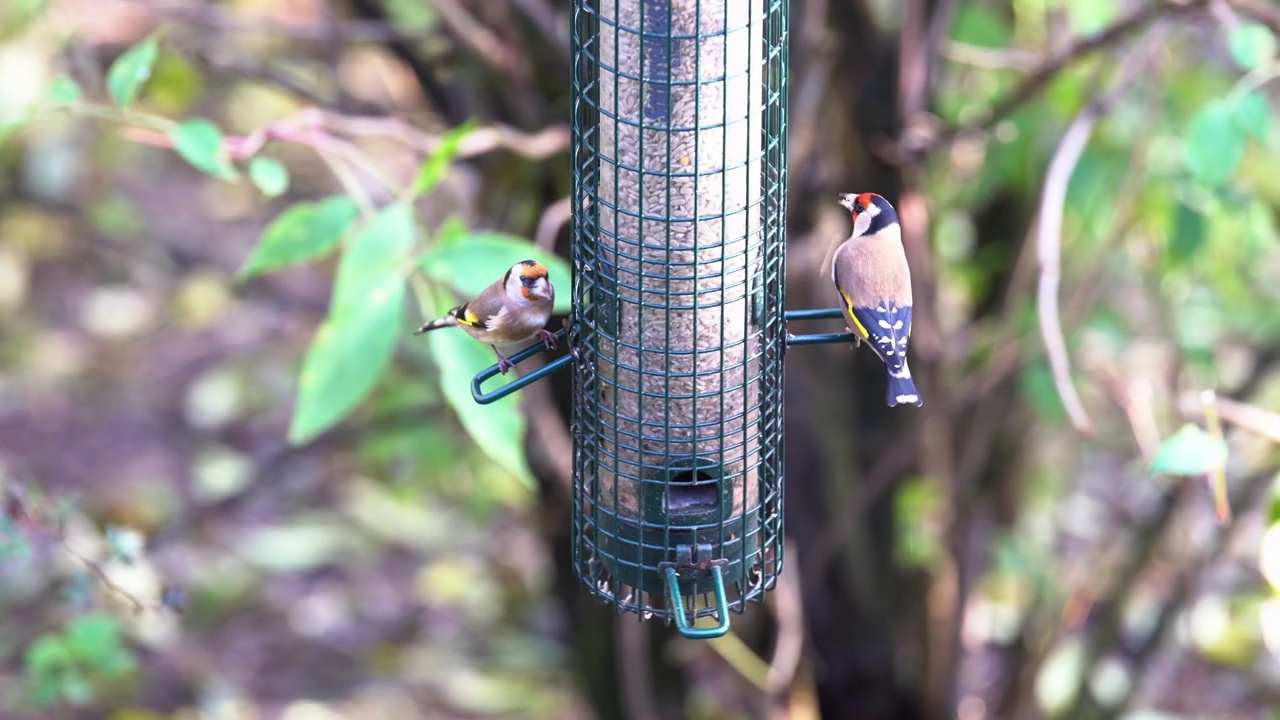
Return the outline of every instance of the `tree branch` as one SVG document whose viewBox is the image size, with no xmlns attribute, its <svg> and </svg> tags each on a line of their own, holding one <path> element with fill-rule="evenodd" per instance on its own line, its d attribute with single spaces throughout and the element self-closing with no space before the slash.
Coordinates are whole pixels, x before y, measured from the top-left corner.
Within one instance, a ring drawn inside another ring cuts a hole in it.
<svg viewBox="0 0 1280 720">
<path fill-rule="evenodd" d="M 1051 159 L 1040 204 L 1040 216 L 1037 229 L 1037 247 L 1040 270 L 1037 288 L 1037 306 L 1040 324 L 1055 386 L 1073 426 L 1084 435 L 1093 435 L 1094 428 L 1070 377 L 1070 363 L 1061 325 L 1058 296 L 1061 274 L 1061 247 L 1062 223 L 1068 186 L 1095 124 L 1120 98 L 1137 76 L 1147 57 L 1147 52 L 1139 51 L 1129 55 L 1119 69 L 1111 90 L 1088 104 L 1069 125 Z"/>
<path fill-rule="evenodd" d="M 1036 67 L 1012 90 L 986 113 L 973 121 L 942 128 L 930 142 L 920 145 L 905 142 L 899 151 L 905 154 L 925 151 L 948 145 L 960 136 L 989 129 L 1007 117 L 1024 104 L 1038 95 L 1062 71 L 1079 60 L 1097 51 L 1120 43 L 1156 19 L 1168 15 L 1179 14 L 1204 5 L 1204 0 L 1191 0 L 1182 3 L 1167 0 L 1151 4 L 1118 21 L 1095 35 L 1079 38 L 1062 51 L 1044 60 Z"/>
</svg>

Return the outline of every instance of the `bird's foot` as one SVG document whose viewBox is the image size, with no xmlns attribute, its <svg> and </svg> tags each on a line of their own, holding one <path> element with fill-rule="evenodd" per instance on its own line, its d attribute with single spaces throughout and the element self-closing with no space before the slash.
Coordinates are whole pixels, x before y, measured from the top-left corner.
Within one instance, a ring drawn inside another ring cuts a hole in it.
<svg viewBox="0 0 1280 720">
<path fill-rule="evenodd" d="M 544 329 L 539 331 L 539 333 L 543 343 L 548 350 L 556 348 L 557 343 L 557 337 L 555 333 Z"/>
<path fill-rule="evenodd" d="M 862 340 L 861 336 L 846 325 L 845 331 L 853 335 L 854 339 L 851 347 L 855 350 L 859 348 Z"/>
<path fill-rule="evenodd" d="M 495 354 L 497 358 L 498 362 L 499 371 L 501 374 L 505 374 L 514 367 L 514 363 L 504 356 L 495 350 Z"/>
</svg>

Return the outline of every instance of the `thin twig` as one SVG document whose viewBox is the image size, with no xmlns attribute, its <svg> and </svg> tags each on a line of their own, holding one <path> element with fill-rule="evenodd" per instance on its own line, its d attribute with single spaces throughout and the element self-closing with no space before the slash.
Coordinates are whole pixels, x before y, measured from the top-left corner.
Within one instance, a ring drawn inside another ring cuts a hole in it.
<svg viewBox="0 0 1280 720">
<path fill-rule="evenodd" d="M 1129 55 L 1119 70 L 1111 90 L 1088 104 L 1069 125 L 1051 159 L 1041 199 L 1037 232 L 1037 247 L 1040 270 L 1037 291 L 1037 306 L 1041 331 L 1048 356 L 1054 383 L 1068 416 L 1076 430 L 1086 435 L 1093 435 L 1094 428 L 1070 377 L 1070 363 L 1061 324 L 1058 294 L 1061 276 L 1061 258 L 1062 224 L 1068 185 L 1096 123 L 1123 94 L 1145 62 L 1147 52 L 1136 52 Z"/>
<path fill-rule="evenodd" d="M 1136 695 L 1146 674 L 1146 666 L 1164 641 L 1176 618 L 1190 598 L 1201 575 L 1229 546 L 1243 525 L 1237 522 L 1214 534 L 1207 550 L 1198 558 L 1184 565 L 1172 591 L 1159 610 L 1153 628 L 1128 658 L 1130 675 L 1134 680 L 1127 688 L 1122 699 L 1095 715 L 1084 712 L 1067 712 L 1062 717 L 1086 717 L 1113 718 L 1121 716 Z M 1252 507 L 1258 502 L 1269 487 L 1280 466 L 1273 464 L 1237 482 L 1239 490 L 1231 496 L 1230 503 L 1238 507 Z M 1081 686 L 1074 710 L 1081 710 L 1097 703 L 1090 692 L 1086 697 L 1087 686 Z M 1093 667 L 1093 662 L 1086 660 L 1084 667 Z"/>
<path fill-rule="evenodd" d="M 475 129 L 464 137 L 458 148 L 457 156 L 461 158 L 473 157 L 501 149 L 531 159 L 543 159 L 568 149 L 570 134 L 567 125 L 554 125 L 532 133 L 527 133 L 505 125 L 496 124 Z M 397 118 L 390 117 L 351 116 L 325 112 L 323 124 L 337 132 L 353 136 L 388 138 L 427 154 L 434 153 L 443 137 L 420 130 Z"/>
<path fill-rule="evenodd" d="M 803 651 L 805 626 L 799 576 L 798 572 L 780 573 L 772 598 L 777 627 L 777 636 L 765 684 L 766 699 L 771 703 L 779 705 L 785 704 L 785 698 L 799 667 Z"/>
<path fill-rule="evenodd" d="M 991 128 L 1038 94 L 1063 70 L 1093 52 L 1119 43 L 1158 17 L 1184 12 L 1203 5 L 1205 0 L 1194 0 L 1184 3 L 1177 3 L 1166 0 L 1149 5 L 1120 20 L 1097 34 L 1078 39 L 1060 52 L 1044 60 L 988 112 L 973 121 L 943 128 L 928 146 L 904 148 L 904 152 L 928 150 L 947 145 L 962 135 Z"/>
<path fill-rule="evenodd" d="M 461 41 L 472 49 L 484 62 L 500 72 L 519 78 L 527 76 L 528 71 L 526 66 L 519 62 L 517 54 L 500 40 L 495 33 L 481 23 L 457 0 L 432 0 L 432 4 L 442 21 Z"/>
<path fill-rule="evenodd" d="M 615 622 L 617 655 L 615 664 L 622 696 L 622 705 L 627 711 L 627 717 L 639 720 L 657 720 L 661 717 L 654 701 L 654 685 L 651 670 L 651 652 L 647 627 L 629 613 L 621 613 L 616 616 Z"/>
<path fill-rule="evenodd" d="M 136 613 L 141 613 L 152 608 L 143 602 L 131 593 L 119 586 L 98 563 L 72 549 L 63 537 L 62 541 L 64 550 L 96 576 L 105 587 L 131 604 Z"/>
<path fill-rule="evenodd" d="M 171 2 L 149 0 L 139 3 L 150 13 L 161 18 L 220 32 L 273 35 L 298 40 L 329 42 L 335 39 L 345 43 L 360 42 L 384 42 L 395 39 L 419 40 L 427 33 L 407 33 L 397 29 L 391 22 L 360 20 L 339 20 L 323 23 L 286 22 L 266 15 L 235 12 L 210 3 L 193 3 L 188 0 L 175 0 Z"/>
<path fill-rule="evenodd" d="M 555 8 L 551 7 L 546 0 L 512 0 L 512 4 L 518 9 L 537 27 L 549 44 L 555 49 L 562 59 L 567 61 L 570 56 L 570 46 L 566 23 L 562 21 Z"/>
<path fill-rule="evenodd" d="M 546 207 L 541 217 L 534 235 L 535 244 L 542 249 L 550 252 L 554 251 L 557 236 L 565 224 L 572 219 L 572 198 L 568 196 Z"/>
<path fill-rule="evenodd" d="M 1041 57 L 1038 53 L 1017 48 L 1001 49 L 991 48 L 954 41 L 948 41 L 943 44 L 941 55 L 949 61 L 988 70 L 1030 70 L 1036 68 Z"/>
<path fill-rule="evenodd" d="M 1243 402 L 1221 397 L 1216 397 L 1216 407 L 1219 418 L 1224 422 L 1241 428 L 1246 431 L 1280 445 L 1280 414 Z M 1180 408 L 1184 414 L 1192 416 L 1202 416 L 1205 408 L 1199 393 L 1187 393 L 1180 398 Z"/>
<path fill-rule="evenodd" d="M 1215 510 L 1219 524 L 1226 525 L 1231 521 L 1232 514 L 1231 507 L 1227 493 L 1225 462 L 1218 461 L 1207 475 L 1207 479 L 1214 498 Z M 1206 432 L 1216 440 L 1225 444 L 1223 433 L 1216 402 L 1216 393 L 1211 390 L 1206 390 L 1201 393 L 1201 402 L 1206 422 Z"/>
</svg>

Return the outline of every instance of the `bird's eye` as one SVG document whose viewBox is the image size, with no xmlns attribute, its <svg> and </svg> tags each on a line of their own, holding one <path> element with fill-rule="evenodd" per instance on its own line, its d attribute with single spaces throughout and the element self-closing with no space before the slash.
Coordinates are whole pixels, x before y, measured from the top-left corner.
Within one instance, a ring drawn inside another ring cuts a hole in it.
<svg viewBox="0 0 1280 720">
<path fill-rule="evenodd" d="M 861 213 L 865 211 L 865 206 L 860 201 L 854 202 L 853 211 L 856 213 Z"/>
</svg>

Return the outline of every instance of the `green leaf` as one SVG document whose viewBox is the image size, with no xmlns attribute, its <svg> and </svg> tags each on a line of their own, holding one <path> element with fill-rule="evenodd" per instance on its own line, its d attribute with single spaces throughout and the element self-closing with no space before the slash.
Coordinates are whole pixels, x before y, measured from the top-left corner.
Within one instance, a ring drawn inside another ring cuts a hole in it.
<svg viewBox="0 0 1280 720">
<path fill-rule="evenodd" d="M 439 379 L 445 399 L 454 410 L 464 428 L 482 451 L 502 467 L 530 486 L 534 483 L 524 455 L 525 416 L 519 410 L 519 391 L 487 405 L 477 404 L 470 395 L 471 382 L 477 373 L 495 363 L 496 359 L 491 349 L 458 330 L 450 329 L 430 333 L 426 336 L 433 359 L 439 370 Z M 448 304 L 442 298 L 430 303 L 429 311 L 438 316 L 447 310 Z M 509 380 L 504 377 L 489 382 L 498 383 Z"/>
<path fill-rule="evenodd" d="M 1261 143 L 1265 142 L 1271 123 L 1271 115 L 1269 103 L 1265 94 L 1256 90 L 1239 98 L 1234 107 L 1234 117 L 1238 127 Z"/>
<path fill-rule="evenodd" d="M 1205 474 L 1224 463 L 1227 456 L 1227 447 L 1224 441 L 1216 438 L 1195 424 L 1187 423 L 1173 435 L 1162 442 L 1151 464 L 1149 472 L 1153 475 L 1165 474 L 1180 476 L 1193 476 Z"/>
<path fill-rule="evenodd" d="M 1012 38 L 1012 30 L 1004 16 L 976 3 L 964 3 L 958 10 L 951 34 L 952 38 L 958 42 L 990 48 L 1008 48 Z"/>
<path fill-rule="evenodd" d="M 1267 526 L 1273 526 L 1280 522 L 1280 474 L 1277 474 L 1272 482 L 1271 490 L 1268 506 Z"/>
<path fill-rule="evenodd" d="M 389 363 L 401 333 L 406 282 L 401 269 L 413 246 L 415 226 L 412 212 L 406 205 L 396 204 L 387 207 L 354 238 L 340 260 L 329 315 L 318 331 L 304 361 L 299 383 L 299 394 L 289 434 L 290 444 L 299 445 L 308 442 L 344 418 L 372 389 Z"/>
<path fill-rule="evenodd" d="M 435 188 L 443 177 L 449 166 L 456 157 L 462 141 L 474 130 L 476 125 L 474 121 L 468 121 L 444 134 L 434 152 L 425 160 L 418 173 L 414 182 L 413 191 L 415 197 L 429 192 Z"/>
<path fill-rule="evenodd" d="M 416 235 L 415 219 L 411 208 L 407 204 L 397 203 L 386 207 L 353 238 L 338 265 L 329 316 L 359 309 L 382 288 L 390 277 L 402 283 L 405 278 L 403 265 L 410 256 Z"/>
<path fill-rule="evenodd" d="M 554 311 L 557 315 L 569 312 L 571 273 L 568 263 L 555 254 L 543 250 L 529 241 L 519 237 L 502 233 L 477 232 L 458 235 L 446 242 L 439 242 L 428 250 L 421 259 L 421 267 L 429 278 L 450 285 L 463 296 L 469 298 L 479 294 L 488 285 L 501 278 L 511 266 L 525 259 L 537 260 L 547 267 L 549 278 L 557 290 Z"/>
<path fill-rule="evenodd" d="M 47 101 L 54 106 L 62 106 L 69 105 L 79 102 L 83 95 L 81 88 L 74 80 L 66 76 L 58 76 L 51 84 L 47 94 Z"/>
<path fill-rule="evenodd" d="M 236 177 L 237 173 L 227 157 L 223 145 L 223 134 L 216 124 L 204 118 L 193 118 L 186 121 L 169 133 L 176 152 L 194 167 L 203 172 L 218 178 L 229 179 Z"/>
<path fill-rule="evenodd" d="M 250 178 L 256 187 L 267 197 L 276 197 L 281 195 L 288 189 L 290 182 L 290 175 L 284 164 L 274 158 L 263 156 L 253 157 L 249 163 L 248 168 Z"/>
<path fill-rule="evenodd" d="M 158 55 L 158 44 L 156 36 L 152 34 L 120 56 L 111 66 L 108 71 L 106 80 L 108 92 L 116 104 L 122 107 L 127 107 L 133 103 L 142 87 L 150 77 Z"/>
<path fill-rule="evenodd" d="M 1223 100 L 1214 100 L 1203 107 L 1192 119 L 1188 125 L 1184 138 L 1184 159 L 1188 168 L 1201 183 L 1211 186 L 1221 185 L 1233 175 L 1244 154 L 1245 138 L 1235 119 L 1234 111 Z"/>
<path fill-rule="evenodd" d="M 265 272 L 299 264 L 326 255 L 334 249 L 348 233 L 358 217 L 358 208 L 347 196 L 334 196 L 318 202 L 295 204 L 282 212 L 264 231 L 258 243 L 239 272 L 239 277 L 243 280 Z"/>
<path fill-rule="evenodd" d="M 27 672 L 37 675 L 54 673 L 62 669 L 73 665 L 73 656 L 66 643 L 60 636 L 52 634 L 45 634 L 36 639 L 27 649 L 25 655 L 25 664 Z"/>
<path fill-rule="evenodd" d="M 17 119 L 0 122 L 0 145 L 10 136 L 16 133 L 25 123 L 27 119 Z"/>
<path fill-rule="evenodd" d="M 1204 244 L 1206 237 L 1204 217 L 1199 211 L 1182 202 L 1177 202 L 1174 209 L 1173 232 L 1169 248 L 1169 261 L 1173 264 L 1180 264 L 1193 257 Z"/>
<path fill-rule="evenodd" d="M 86 614 L 74 618 L 70 623 L 66 633 L 66 640 L 68 648 L 74 658 L 88 666 L 95 668 L 120 651 L 120 625 L 113 618 L 99 614 Z"/>
<path fill-rule="evenodd" d="M 289 442 L 295 446 L 307 443 L 346 417 L 372 389 L 390 361 L 400 335 L 406 286 L 402 277 L 385 278 L 381 288 L 358 309 L 328 318 L 318 330 L 304 361 L 299 381 L 299 394 L 289 432 Z"/>
<path fill-rule="evenodd" d="M 1233 58 L 1244 70 L 1254 70 L 1269 62 L 1276 54 L 1276 37 L 1266 26 L 1259 23 L 1246 23 L 1238 26 L 1231 31 L 1228 37 L 1228 45 Z"/>
</svg>

